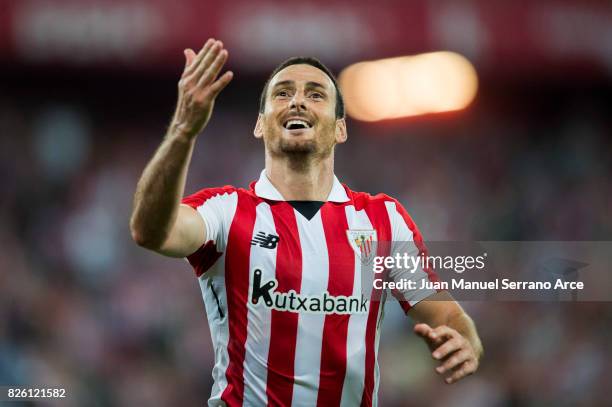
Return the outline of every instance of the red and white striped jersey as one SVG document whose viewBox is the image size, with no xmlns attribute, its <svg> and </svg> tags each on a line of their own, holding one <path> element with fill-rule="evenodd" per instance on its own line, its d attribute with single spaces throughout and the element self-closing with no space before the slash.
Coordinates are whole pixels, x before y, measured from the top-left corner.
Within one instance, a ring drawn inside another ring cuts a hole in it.
<svg viewBox="0 0 612 407">
<path fill-rule="evenodd" d="M 360 231 L 379 241 L 408 241 L 413 243 L 415 254 L 424 252 L 423 240 L 415 224 L 401 205 L 391 197 L 351 191 L 334 177 L 333 187 L 327 200 L 313 217 L 308 219 L 282 198 L 263 171 L 259 180 L 247 190 L 229 186 L 202 190 L 182 200 L 201 214 L 206 226 L 208 242 L 188 258 L 197 275 L 203 296 L 215 351 L 214 384 L 208 406 L 375 406 L 379 377 L 377 354 L 384 301 L 370 301 L 370 288 L 362 286 L 360 252 L 354 243 L 352 231 Z M 415 289 L 396 292 L 405 311 L 436 291 Z M 411 279 L 437 279 L 432 271 L 419 269 Z M 389 255 L 382 250 L 391 251 L 379 246 L 377 255 Z"/>
</svg>

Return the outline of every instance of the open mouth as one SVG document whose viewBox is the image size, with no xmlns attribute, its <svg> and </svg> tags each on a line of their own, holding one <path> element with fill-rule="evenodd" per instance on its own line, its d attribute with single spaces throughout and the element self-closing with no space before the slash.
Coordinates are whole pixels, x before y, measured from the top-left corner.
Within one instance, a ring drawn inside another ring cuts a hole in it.
<svg viewBox="0 0 612 407">
<path fill-rule="evenodd" d="M 308 121 L 301 119 L 288 119 L 283 125 L 284 128 L 290 130 L 303 129 L 307 129 L 312 127 L 312 126 Z"/>
</svg>

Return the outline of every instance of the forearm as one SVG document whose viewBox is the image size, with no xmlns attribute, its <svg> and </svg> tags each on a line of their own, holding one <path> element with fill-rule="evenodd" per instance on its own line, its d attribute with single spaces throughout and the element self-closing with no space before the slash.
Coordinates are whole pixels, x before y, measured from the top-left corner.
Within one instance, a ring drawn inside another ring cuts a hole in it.
<svg viewBox="0 0 612 407">
<path fill-rule="evenodd" d="M 482 358 L 483 352 L 483 348 L 474 323 L 472 319 L 461 309 L 456 312 L 449 314 L 447 318 L 446 325 L 460 333 L 471 344 L 478 359 Z"/>
<path fill-rule="evenodd" d="M 187 171 L 191 158 L 196 138 L 183 136 L 173 123 L 160 146 L 146 167 L 137 185 L 134 200 L 134 206 L 130 223 L 131 232 L 134 239 L 139 245 L 156 250 L 164 243 L 176 221 L 181 199 L 184 193 Z"/>
<path fill-rule="evenodd" d="M 231 81 L 233 75 L 230 71 L 217 78 L 228 56 L 220 41 L 209 39 L 197 55 L 192 49 L 184 49 L 185 67 L 178 84 L 178 97 L 175 114 L 165 138 L 153 157 L 146 167 L 138 183 L 134 199 L 134 206 L 130 222 L 130 227 L 133 239 L 140 245 L 164 254 L 181 257 L 192 252 L 206 236 L 205 227 L 200 217 L 194 211 L 188 212 L 180 211 L 180 200 L 184 193 L 186 177 L 196 138 L 206 125 L 211 116 L 215 99 L 224 87 Z"/>
</svg>

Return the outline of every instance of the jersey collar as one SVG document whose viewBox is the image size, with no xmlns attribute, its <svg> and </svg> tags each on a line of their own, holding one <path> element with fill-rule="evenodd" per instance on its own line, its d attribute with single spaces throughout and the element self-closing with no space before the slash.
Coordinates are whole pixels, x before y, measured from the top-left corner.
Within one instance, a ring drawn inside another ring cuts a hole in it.
<svg viewBox="0 0 612 407">
<path fill-rule="evenodd" d="M 276 189 L 267 176 L 265 169 L 261 172 L 259 180 L 254 184 L 254 191 L 257 196 L 266 199 L 278 201 L 285 201 L 280 192 Z M 343 203 L 350 200 L 344 188 L 335 175 L 334 176 L 333 185 L 329 195 L 327 201 Z"/>
</svg>

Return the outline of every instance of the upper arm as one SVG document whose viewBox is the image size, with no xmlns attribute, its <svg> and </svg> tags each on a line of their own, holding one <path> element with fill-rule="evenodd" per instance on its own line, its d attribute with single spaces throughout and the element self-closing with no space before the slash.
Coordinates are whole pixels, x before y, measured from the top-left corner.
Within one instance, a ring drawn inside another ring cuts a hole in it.
<svg viewBox="0 0 612 407">
<path fill-rule="evenodd" d="M 437 292 L 434 288 L 421 288 L 424 280 L 432 282 L 438 281 L 438 277 L 429 265 L 420 261 L 428 256 L 428 252 L 418 228 L 403 206 L 395 200 L 385 202 L 389 216 L 392 242 L 390 255 L 394 257 L 398 255 L 403 257 L 408 255 L 410 267 L 397 267 L 389 269 L 389 280 L 394 281 L 411 281 L 413 289 L 406 285 L 406 288 L 393 290 L 392 293 L 406 312 L 422 300 Z"/>
<path fill-rule="evenodd" d="M 168 237 L 158 252 L 167 256 L 176 257 L 185 257 L 193 253 L 201 247 L 207 239 L 206 225 L 203 218 L 195 209 L 190 206 L 185 204 L 181 204 L 178 213 L 175 223 Z"/>
<path fill-rule="evenodd" d="M 166 255 L 176 257 L 185 257 L 193 267 L 198 277 L 212 267 L 220 256 L 225 252 L 230 228 L 238 204 L 238 192 L 234 187 L 226 186 L 221 188 L 206 188 L 184 198 L 180 207 L 178 216 L 170 235 L 159 252 Z"/>
</svg>

